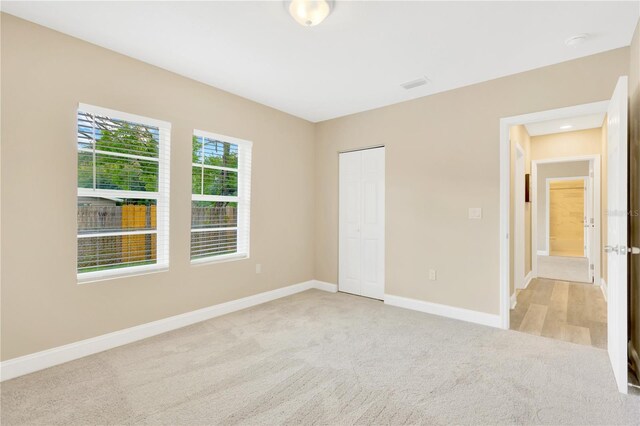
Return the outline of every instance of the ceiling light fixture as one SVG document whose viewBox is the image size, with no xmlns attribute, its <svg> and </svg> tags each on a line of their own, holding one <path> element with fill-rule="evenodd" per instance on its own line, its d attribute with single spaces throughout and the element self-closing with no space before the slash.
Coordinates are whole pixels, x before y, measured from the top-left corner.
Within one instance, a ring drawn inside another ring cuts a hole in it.
<svg viewBox="0 0 640 426">
<path fill-rule="evenodd" d="M 330 14 L 332 7 L 331 1 L 325 0 L 290 0 L 284 4 L 288 4 L 288 10 L 292 17 L 300 24 L 304 26 L 314 26 L 320 23 Z"/>
<path fill-rule="evenodd" d="M 565 40 L 565 44 L 568 46 L 573 47 L 571 46 L 576 46 L 583 43 L 588 39 L 589 35 L 590 34 L 583 33 L 582 34 L 578 34 L 570 37 Z"/>
<path fill-rule="evenodd" d="M 560 126 L 560 129 L 563 130 L 567 130 L 572 128 L 573 126 L 570 124 L 567 124 Z"/>
</svg>

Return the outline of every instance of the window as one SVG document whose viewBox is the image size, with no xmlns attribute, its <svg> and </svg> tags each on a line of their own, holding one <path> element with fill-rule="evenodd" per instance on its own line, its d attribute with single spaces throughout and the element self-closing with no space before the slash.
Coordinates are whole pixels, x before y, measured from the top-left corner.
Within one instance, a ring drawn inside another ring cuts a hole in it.
<svg viewBox="0 0 640 426">
<path fill-rule="evenodd" d="M 168 267 L 168 251 L 169 155 L 170 123 L 87 105 L 80 104 L 77 115 L 78 178 L 77 219 L 77 270 L 79 282 L 115 276 L 134 274 Z"/>
<path fill-rule="evenodd" d="M 192 195 L 191 256 L 192 262 L 219 260 L 249 256 L 249 234 L 251 167 L 251 155 L 252 143 L 237 139 L 195 130 L 192 141 Z"/>
</svg>

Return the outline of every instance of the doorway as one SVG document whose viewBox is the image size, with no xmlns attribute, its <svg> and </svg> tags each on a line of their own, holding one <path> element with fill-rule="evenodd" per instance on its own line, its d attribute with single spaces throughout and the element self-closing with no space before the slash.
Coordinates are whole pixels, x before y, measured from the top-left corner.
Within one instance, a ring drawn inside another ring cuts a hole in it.
<svg viewBox="0 0 640 426">
<path fill-rule="evenodd" d="M 339 291 L 381 300 L 384 298 L 385 225 L 385 147 L 375 148 L 339 153 L 339 278 L 338 287 Z"/>
<path fill-rule="evenodd" d="M 532 276 L 537 277 L 598 285 L 602 285 L 601 208 L 601 154 L 593 154 L 569 157 L 553 158 L 532 161 L 532 241 Z"/>
<path fill-rule="evenodd" d="M 513 231 L 511 175 L 513 170 L 511 132 L 512 127 L 540 123 L 561 127 L 563 121 L 573 118 L 586 118 L 603 113 L 605 126 L 602 132 L 602 160 L 607 166 L 606 183 L 602 188 L 608 188 L 609 196 L 606 206 L 606 220 L 603 226 L 603 238 L 607 243 L 605 248 L 600 242 L 598 215 L 594 214 L 592 227 L 590 217 L 582 225 L 593 229 L 583 237 L 593 241 L 592 247 L 596 247 L 599 255 L 606 249 L 605 268 L 598 270 L 600 262 L 594 262 L 595 284 L 600 286 L 574 283 L 581 289 L 598 290 L 606 300 L 606 328 L 607 348 L 613 371 L 613 377 L 620 392 L 627 393 L 628 334 L 627 289 L 629 282 L 626 266 L 628 255 L 628 225 L 620 211 L 625 212 L 627 207 L 627 151 L 628 147 L 627 128 L 628 101 L 627 96 L 627 77 L 620 77 L 611 100 L 505 118 L 500 121 L 500 311 L 502 328 L 509 329 L 511 320 L 511 295 L 514 289 L 512 280 L 513 264 L 512 240 Z M 566 305 L 572 290 L 566 286 L 555 286 L 562 281 L 548 280 L 540 288 L 539 295 L 556 296 L 555 302 L 542 307 L 537 303 L 530 304 L 532 314 L 528 322 L 522 317 L 523 324 L 538 325 L 543 329 L 548 313 L 557 313 L 555 303 Z M 560 319 L 566 322 L 562 335 L 573 336 L 568 309 L 565 316 L 561 311 Z M 537 251 L 532 251 L 532 276 L 538 273 Z M 599 172 L 600 162 L 594 161 L 594 166 L 592 178 Z M 594 183 L 594 204 L 598 202 L 598 185 Z M 536 278 L 531 283 L 543 284 L 544 280 Z M 536 232 L 532 232 L 532 246 L 537 238 Z M 573 125 L 566 125 L 564 129 L 570 129 Z M 538 296 L 530 295 L 529 301 Z M 537 213 L 532 207 L 532 215 Z M 544 334 L 540 331 L 532 334 Z M 593 253 L 594 248 L 586 254 Z M 517 299 L 516 306 L 521 303 Z M 532 176 L 534 170 L 532 161 Z"/>
</svg>

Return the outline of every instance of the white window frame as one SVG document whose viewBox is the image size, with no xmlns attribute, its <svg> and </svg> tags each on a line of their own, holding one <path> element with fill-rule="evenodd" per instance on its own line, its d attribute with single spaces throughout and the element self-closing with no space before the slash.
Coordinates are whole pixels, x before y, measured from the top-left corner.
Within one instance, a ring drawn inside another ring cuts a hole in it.
<svg viewBox="0 0 640 426">
<path fill-rule="evenodd" d="M 156 230 L 150 230 L 105 232 L 77 235 L 77 239 L 82 238 L 100 237 L 120 235 L 156 234 L 156 263 L 145 265 L 131 266 L 83 273 L 77 272 L 77 248 L 76 252 L 76 271 L 78 284 L 116 278 L 124 277 L 168 270 L 169 264 L 169 201 L 170 145 L 171 123 L 164 121 L 91 105 L 79 103 L 77 111 L 104 116 L 119 120 L 141 124 L 159 128 L 158 164 L 158 191 L 154 192 L 99 189 L 95 188 L 96 181 L 94 176 L 94 188 L 77 188 L 77 197 L 92 197 L 146 199 L 156 200 Z M 149 158 L 129 154 L 106 152 L 106 154 L 131 158 L 140 158 L 149 162 Z M 94 152 L 93 149 L 77 148 L 77 152 Z M 76 130 L 77 128 L 77 113 L 76 115 Z"/>
<path fill-rule="evenodd" d="M 190 260 L 193 265 L 246 259 L 250 259 L 250 214 L 251 180 L 252 142 L 237 138 L 200 130 L 194 129 L 193 136 L 200 137 L 233 144 L 238 146 L 238 158 L 237 179 L 238 185 L 237 196 L 229 196 L 192 194 L 191 201 L 222 202 L 236 202 L 238 207 L 237 212 L 237 226 L 228 228 L 191 228 L 191 233 L 198 232 L 206 232 L 233 229 L 237 229 L 237 252 L 218 255 L 214 254 Z M 225 167 L 205 165 L 192 162 L 192 167 L 202 167 L 220 170 L 237 171 L 234 169 Z"/>
</svg>

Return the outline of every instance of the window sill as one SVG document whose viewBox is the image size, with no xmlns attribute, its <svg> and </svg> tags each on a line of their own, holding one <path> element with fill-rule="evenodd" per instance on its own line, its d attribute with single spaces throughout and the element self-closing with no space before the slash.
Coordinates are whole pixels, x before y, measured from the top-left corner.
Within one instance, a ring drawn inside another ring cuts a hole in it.
<svg viewBox="0 0 640 426">
<path fill-rule="evenodd" d="M 156 273 L 165 272 L 169 270 L 168 266 L 164 265 L 145 265 L 141 266 L 138 266 L 127 268 L 103 271 L 90 272 L 79 274 L 77 274 L 77 284 L 83 284 L 92 283 L 102 281 L 125 278 L 151 274 Z"/>
<path fill-rule="evenodd" d="M 249 254 L 227 254 L 229 255 L 224 255 L 207 257 L 191 260 L 191 265 L 193 266 L 204 265 L 227 262 L 243 260 L 249 259 Z"/>
</svg>

